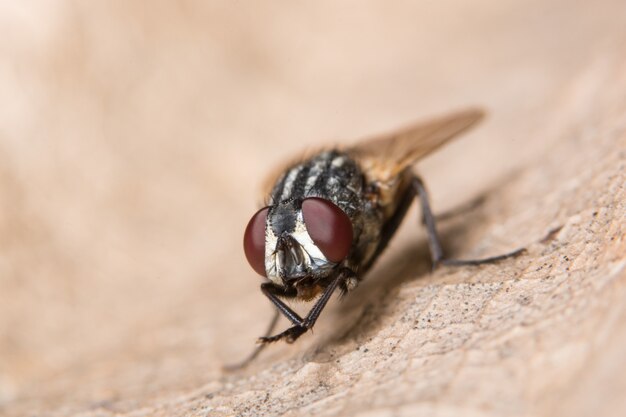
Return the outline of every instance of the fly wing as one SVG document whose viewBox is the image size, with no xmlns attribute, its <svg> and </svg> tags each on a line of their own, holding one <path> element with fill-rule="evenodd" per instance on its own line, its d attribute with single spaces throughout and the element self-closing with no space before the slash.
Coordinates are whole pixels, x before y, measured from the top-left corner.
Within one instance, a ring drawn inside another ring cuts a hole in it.
<svg viewBox="0 0 626 417">
<path fill-rule="evenodd" d="M 395 178 L 408 167 L 435 150 L 482 119 L 484 112 L 479 109 L 467 109 L 446 116 L 415 124 L 389 134 L 381 135 L 360 141 L 355 145 L 347 147 L 328 147 L 310 150 L 272 172 L 264 183 L 262 188 L 265 204 L 269 202 L 268 197 L 274 185 L 288 169 L 321 151 L 329 149 L 337 149 L 346 153 L 358 162 L 368 180 L 380 183 L 393 183 Z"/>
<path fill-rule="evenodd" d="M 369 181 L 386 182 L 391 181 L 408 167 L 435 150 L 482 119 L 485 114 L 481 109 L 469 109 L 416 124 L 390 134 L 382 135 L 364 140 L 345 150 L 359 163 Z"/>
</svg>

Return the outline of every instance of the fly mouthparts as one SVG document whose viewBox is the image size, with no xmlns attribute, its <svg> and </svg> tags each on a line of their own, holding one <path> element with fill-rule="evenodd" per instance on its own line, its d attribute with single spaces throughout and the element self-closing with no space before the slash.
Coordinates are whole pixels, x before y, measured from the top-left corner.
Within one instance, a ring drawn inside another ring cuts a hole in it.
<svg viewBox="0 0 626 417">
<path fill-rule="evenodd" d="M 300 266 L 304 263 L 304 258 L 301 247 L 297 240 L 290 235 L 286 234 L 279 237 L 276 247 L 276 254 L 279 264 L 284 267 L 289 265 Z"/>
</svg>

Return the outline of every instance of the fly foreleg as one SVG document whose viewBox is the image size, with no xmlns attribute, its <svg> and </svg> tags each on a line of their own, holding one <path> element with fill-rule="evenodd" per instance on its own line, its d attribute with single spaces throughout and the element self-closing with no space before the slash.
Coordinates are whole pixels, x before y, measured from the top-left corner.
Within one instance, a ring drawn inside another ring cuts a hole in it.
<svg viewBox="0 0 626 417">
<path fill-rule="evenodd" d="M 305 318 L 303 319 L 283 302 L 278 298 L 280 295 L 280 288 L 272 284 L 264 284 L 262 287 L 263 292 L 278 309 L 282 313 L 295 325 L 276 335 L 268 337 L 260 337 L 259 342 L 265 344 L 281 340 L 285 340 L 288 343 L 292 343 L 307 331 L 313 327 L 320 314 L 326 305 L 333 293 L 341 282 L 350 277 L 354 276 L 354 272 L 344 267 L 324 290 L 321 296 L 316 302 Z"/>
</svg>

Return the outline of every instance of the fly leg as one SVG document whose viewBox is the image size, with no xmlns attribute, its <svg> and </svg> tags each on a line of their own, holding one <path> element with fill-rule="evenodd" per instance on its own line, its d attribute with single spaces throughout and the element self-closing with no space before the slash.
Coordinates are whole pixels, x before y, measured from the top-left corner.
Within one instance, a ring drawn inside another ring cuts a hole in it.
<svg viewBox="0 0 626 417">
<path fill-rule="evenodd" d="M 415 176 L 413 180 L 413 185 L 421 206 L 422 210 L 423 221 L 427 230 L 428 243 L 430 250 L 433 267 L 434 268 L 440 265 L 455 266 L 478 265 L 495 262 L 519 255 L 525 251 L 524 247 L 511 252 L 496 256 L 479 259 L 471 259 L 465 260 L 445 258 L 438 232 L 437 233 L 435 218 L 430 207 L 428 195 L 424 185 L 422 181 L 419 177 Z"/>
<path fill-rule="evenodd" d="M 293 326 L 279 334 L 269 337 L 261 337 L 258 342 L 265 344 L 285 339 L 286 343 L 292 343 L 307 331 L 313 327 L 316 321 L 340 282 L 354 275 L 350 269 L 343 268 L 324 290 L 321 296 L 317 301 L 304 319 L 301 317 L 279 299 L 281 288 L 271 283 L 262 285 L 262 291 L 278 309 L 282 313 L 293 323 Z"/>
</svg>

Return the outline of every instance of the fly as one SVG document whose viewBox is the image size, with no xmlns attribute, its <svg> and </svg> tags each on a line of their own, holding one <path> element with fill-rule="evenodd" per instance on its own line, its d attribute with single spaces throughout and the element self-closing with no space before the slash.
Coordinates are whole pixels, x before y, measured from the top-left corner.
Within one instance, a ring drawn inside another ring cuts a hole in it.
<svg viewBox="0 0 626 417">
<path fill-rule="evenodd" d="M 433 265 L 478 265 L 501 260 L 520 254 L 524 249 L 498 256 L 473 260 L 448 259 L 444 255 L 424 183 L 412 169 L 412 165 L 482 119 L 483 111 L 475 109 L 469 109 L 405 128 L 393 133 L 360 141 L 353 146 L 329 148 L 299 160 L 271 180 L 266 190 L 266 205 L 253 215 L 244 233 L 244 252 L 252 268 L 267 280 L 261 286 L 261 291 L 275 307 L 275 314 L 265 335 L 258 340 L 260 344 L 250 357 L 234 368 L 243 366 L 252 360 L 267 344 L 279 341 L 292 343 L 313 327 L 320 314 L 335 291 L 345 295 L 355 288 L 386 247 L 415 199 L 419 201 Z M 285 300 L 315 301 L 307 316 L 302 317 L 290 308 Z M 291 327 L 277 334 L 273 333 L 280 312 L 291 322 Z"/>
</svg>

